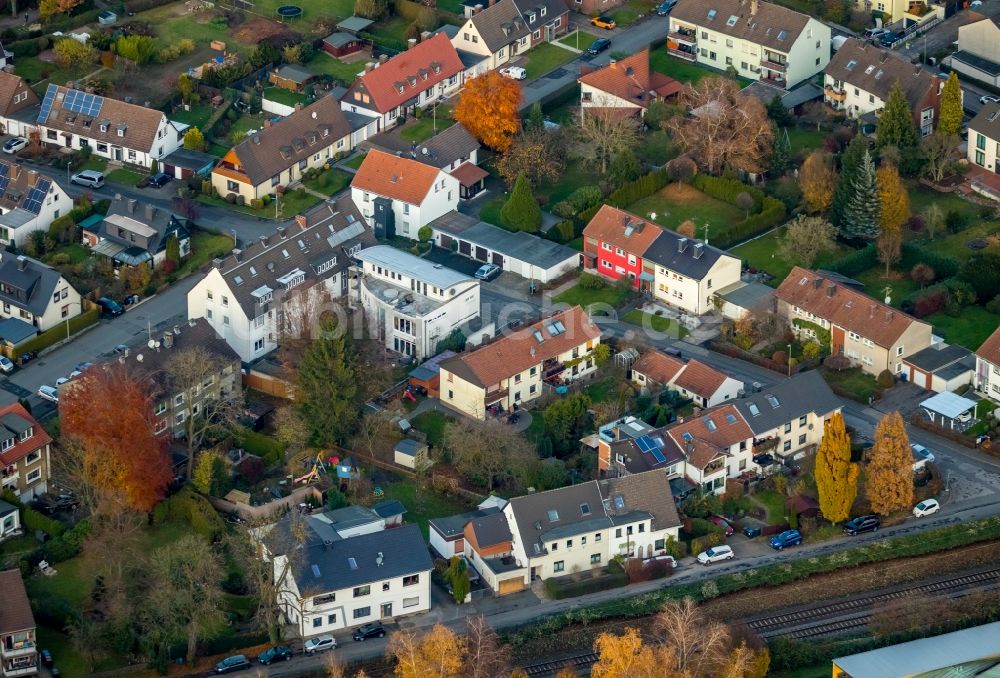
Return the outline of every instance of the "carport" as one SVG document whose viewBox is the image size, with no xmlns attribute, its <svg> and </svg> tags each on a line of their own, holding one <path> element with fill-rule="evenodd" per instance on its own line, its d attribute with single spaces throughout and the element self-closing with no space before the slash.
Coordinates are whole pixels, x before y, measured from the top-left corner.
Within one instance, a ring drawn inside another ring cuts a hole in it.
<svg viewBox="0 0 1000 678">
<path fill-rule="evenodd" d="M 955 420 L 964 413 L 972 410 L 974 418 L 978 402 L 958 395 L 951 392 L 942 392 L 924 401 L 920 405 L 931 421 L 945 428 L 945 421 L 949 422 L 950 428 L 955 429 Z M 941 421 L 936 421 L 939 416 Z"/>
</svg>

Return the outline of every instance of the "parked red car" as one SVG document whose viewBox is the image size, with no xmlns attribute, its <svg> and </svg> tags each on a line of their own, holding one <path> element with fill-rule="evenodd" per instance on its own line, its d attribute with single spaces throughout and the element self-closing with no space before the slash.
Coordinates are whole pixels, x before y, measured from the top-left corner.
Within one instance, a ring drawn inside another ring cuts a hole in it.
<svg viewBox="0 0 1000 678">
<path fill-rule="evenodd" d="M 733 527 L 723 518 L 719 516 L 709 516 L 709 521 L 723 528 L 725 532 L 726 537 L 733 535 L 734 531 Z"/>
</svg>

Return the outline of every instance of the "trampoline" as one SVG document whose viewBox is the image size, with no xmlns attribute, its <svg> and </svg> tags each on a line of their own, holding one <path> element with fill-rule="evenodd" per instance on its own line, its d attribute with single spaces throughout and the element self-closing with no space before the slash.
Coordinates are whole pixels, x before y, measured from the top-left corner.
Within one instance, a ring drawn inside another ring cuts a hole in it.
<svg viewBox="0 0 1000 678">
<path fill-rule="evenodd" d="M 302 7 L 295 5 L 283 5 L 278 7 L 276 11 L 279 17 L 286 20 L 295 19 L 301 17 L 303 13 Z"/>
</svg>

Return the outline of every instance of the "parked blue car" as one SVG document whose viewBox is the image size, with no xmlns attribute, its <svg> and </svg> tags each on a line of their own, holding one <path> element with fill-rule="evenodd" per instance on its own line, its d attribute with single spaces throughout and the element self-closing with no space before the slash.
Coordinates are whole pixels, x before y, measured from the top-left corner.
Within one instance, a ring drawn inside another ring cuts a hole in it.
<svg viewBox="0 0 1000 678">
<path fill-rule="evenodd" d="M 770 546 L 776 550 L 782 550 L 783 548 L 801 544 L 802 540 L 802 534 L 797 530 L 787 530 L 771 538 L 770 542 Z"/>
</svg>

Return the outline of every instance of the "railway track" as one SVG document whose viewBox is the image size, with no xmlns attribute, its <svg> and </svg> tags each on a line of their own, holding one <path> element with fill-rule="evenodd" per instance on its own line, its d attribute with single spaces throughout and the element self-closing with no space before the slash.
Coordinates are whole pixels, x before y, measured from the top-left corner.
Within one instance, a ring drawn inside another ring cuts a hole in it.
<svg viewBox="0 0 1000 678">
<path fill-rule="evenodd" d="M 1000 567 L 998 567 L 886 592 L 802 609 L 780 614 L 755 618 L 746 622 L 749 627 L 764 638 L 781 636 L 805 639 L 837 634 L 865 628 L 871 620 L 873 607 L 882 603 L 917 594 L 924 594 L 953 597 L 967 594 L 973 590 L 989 588 L 991 583 L 1000 580 Z M 596 663 L 599 655 L 592 651 L 566 657 L 537 663 L 522 668 L 528 676 L 551 676 L 563 668 L 580 669 Z"/>
</svg>

